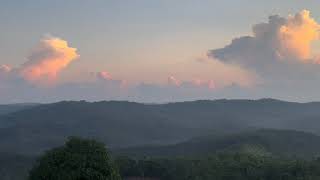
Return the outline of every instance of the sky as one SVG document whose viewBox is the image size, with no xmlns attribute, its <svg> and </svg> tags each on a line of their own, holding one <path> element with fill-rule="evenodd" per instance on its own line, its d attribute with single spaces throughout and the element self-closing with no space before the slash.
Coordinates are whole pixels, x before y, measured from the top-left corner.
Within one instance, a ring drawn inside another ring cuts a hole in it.
<svg viewBox="0 0 320 180">
<path fill-rule="evenodd" d="M 204 99 L 239 98 L 243 99 L 274 98 L 292 101 L 320 101 L 320 40 L 320 13 L 317 8 L 320 4 L 318 0 L 271 0 L 267 1 L 257 0 L 203 0 L 199 1 L 187 0 L 104 0 L 30 0 L 26 1 L 10 0 L 0 0 L 0 103 L 43 102 L 54 102 L 62 100 L 86 100 L 90 101 L 111 100 L 124 100 L 153 103 Z"/>
</svg>

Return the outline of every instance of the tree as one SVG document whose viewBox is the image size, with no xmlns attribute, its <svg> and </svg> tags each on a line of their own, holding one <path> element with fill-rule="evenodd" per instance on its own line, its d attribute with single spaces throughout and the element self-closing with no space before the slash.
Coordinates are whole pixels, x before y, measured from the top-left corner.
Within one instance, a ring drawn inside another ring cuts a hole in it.
<svg viewBox="0 0 320 180">
<path fill-rule="evenodd" d="M 110 156 L 103 143 L 100 143 L 93 140 L 87 140 L 75 137 L 71 137 L 65 144 L 64 146 L 56 148 L 46 152 L 37 162 L 30 172 L 29 176 L 29 180 L 117 180 L 121 178 L 118 173 L 115 169 L 111 160 Z"/>
</svg>

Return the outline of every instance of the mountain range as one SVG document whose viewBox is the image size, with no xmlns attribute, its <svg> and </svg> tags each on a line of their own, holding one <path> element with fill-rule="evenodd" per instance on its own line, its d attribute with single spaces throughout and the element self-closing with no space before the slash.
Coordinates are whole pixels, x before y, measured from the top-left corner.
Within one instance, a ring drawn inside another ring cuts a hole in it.
<svg viewBox="0 0 320 180">
<path fill-rule="evenodd" d="M 154 145 L 164 145 L 175 144 L 186 141 L 193 138 L 204 136 L 220 136 L 238 133 L 245 131 L 260 129 L 277 129 L 292 130 L 308 132 L 320 135 L 320 103 L 315 102 L 309 103 L 302 103 L 288 102 L 271 99 L 251 100 L 224 100 L 207 101 L 207 100 L 200 101 L 160 104 L 147 104 L 128 102 L 107 101 L 97 102 L 73 101 L 66 101 L 50 104 L 33 105 L 14 111 L 0 115 L 0 135 L 2 139 L 0 146 L 0 152 L 35 155 L 40 153 L 47 149 L 61 145 L 68 136 L 78 136 L 92 138 L 102 141 L 110 148 L 123 148 L 135 146 Z"/>
<path fill-rule="evenodd" d="M 25 178 L 29 169 L 37 157 L 47 150 L 62 145 L 69 136 L 77 136 L 95 139 L 105 143 L 115 156 L 149 157 L 204 156 L 217 153 L 234 152 L 241 152 L 264 156 L 291 157 L 310 159 L 318 157 L 320 150 L 320 102 L 302 103 L 288 102 L 272 99 L 248 100 L 232 100 L 222 99 L 211 101 L 207 100 L 161 104 L 147 104 L 131 102 L 111 101 L 92 102 L 78 101 L 65 101 L 49 104 L 22 104 L 0 105 L 0 176 L 9 180 L 15 179 L 19 180 Z"/>
</svg>

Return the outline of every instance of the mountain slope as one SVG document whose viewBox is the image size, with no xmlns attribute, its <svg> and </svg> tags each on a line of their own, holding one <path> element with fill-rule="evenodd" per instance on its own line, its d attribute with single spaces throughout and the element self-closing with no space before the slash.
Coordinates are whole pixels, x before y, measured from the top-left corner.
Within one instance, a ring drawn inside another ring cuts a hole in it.
<svg viewBox="0 0 320 180">
<path fill-rule="evenodd" d="M 67 136 L 78 136 L 95 138 L 104 142 L 110 147 L 114 148 L 147 145 L 151 144 L 158 145 L 172 144 L 184 141 L 194 137 L 210 135 L 221 135 L 240 132 L 245 130 L 265 128 L 291 129 L 311 132 L 320 134 L 320 103 L 294 103 L 268 99 L 260 100 L 231 100 L 199 101 L 164 104 L 143 104 L 128 102 L 99 102 L 91 103 L 82 101 L 78 102 L 63 102 L 41 105 L 0 116 L 0 125 L 6 124 L 0 127 L 0 136 L 2 139 L 0 146 L 0 152 L 10 152 L 34 154 L 42 153 L 42 151 L 62 144 Z"/>
<path fill-rule="evenodd" d="M 261 129 L 263 130 L 258 130 L 231 135 L 223 136 L 209 136 L 196 138 L 185 142 L 173 145 L 164 146 L 142 147 L 123 149 L 114 150 L 115 154 L 122 155 L 136 156 L 140 157 L 149 156 L 153 157 L 170 156 L 205 156 L 220 152 L 241 152 L 260 155 L 270 155 L 282 157 L 314 158 L 320 155 L 320 136 L 308 133 L 290 130 L 281 130 Z"/>
<path fill-rule="evenodd" d="M 180 128 L 176 127 L 170 123 L 165 123 L 166 119 L 153 115 L 148 106 L 142 104 L 123 102 L 104 102 L 98 103 L 76 102 L 62 102 L 42 106 L 6 115 L 0 118 L 4 122 L 11 122 L 11 126 L 0 131 L 0 135 L 3 139 L 1 146 L 2 151 L 17 151 L 32 153 L 38 153 L 44 150 L 61 144 L 69 136 L 77 136 L 90 137 L 104 141 L 110 146 L 133 145 L 148 143 L 157 143 L 163 139 L 170 139 L 170 135 Z M 173 135 L 177 137 L 180 135 Z"/>
<path fill-rule="evenodd" d="M 38 105 L 40 104 L 30 103 L 23 103 L 19 104 L 12 104 L 4 105 L 0 105 L 0 115 L 8 114 L 11 113 L 19 111 L 24 109 L 33 107 L 37 105 Z"/>
</svg>

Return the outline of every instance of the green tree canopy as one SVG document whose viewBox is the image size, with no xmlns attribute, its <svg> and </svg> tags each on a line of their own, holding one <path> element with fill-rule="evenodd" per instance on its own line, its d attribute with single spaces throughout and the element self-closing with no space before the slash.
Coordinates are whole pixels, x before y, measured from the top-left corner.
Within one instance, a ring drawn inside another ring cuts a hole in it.
<svg viewBox="0 0 320 180">
<path fill-rule="evenodd" d="M 71 137 L 65 144 L 64 146 L 56 148 L 46 152 L 38 161 L 31 171 L 30 170 L 29 180 L 116 180 L 120 179 L 118 173 L 114 168 L 110 156 L 103 143 L 100 143 L 93 140 L 88 140 L 75 137 Z"/>
</svg>

